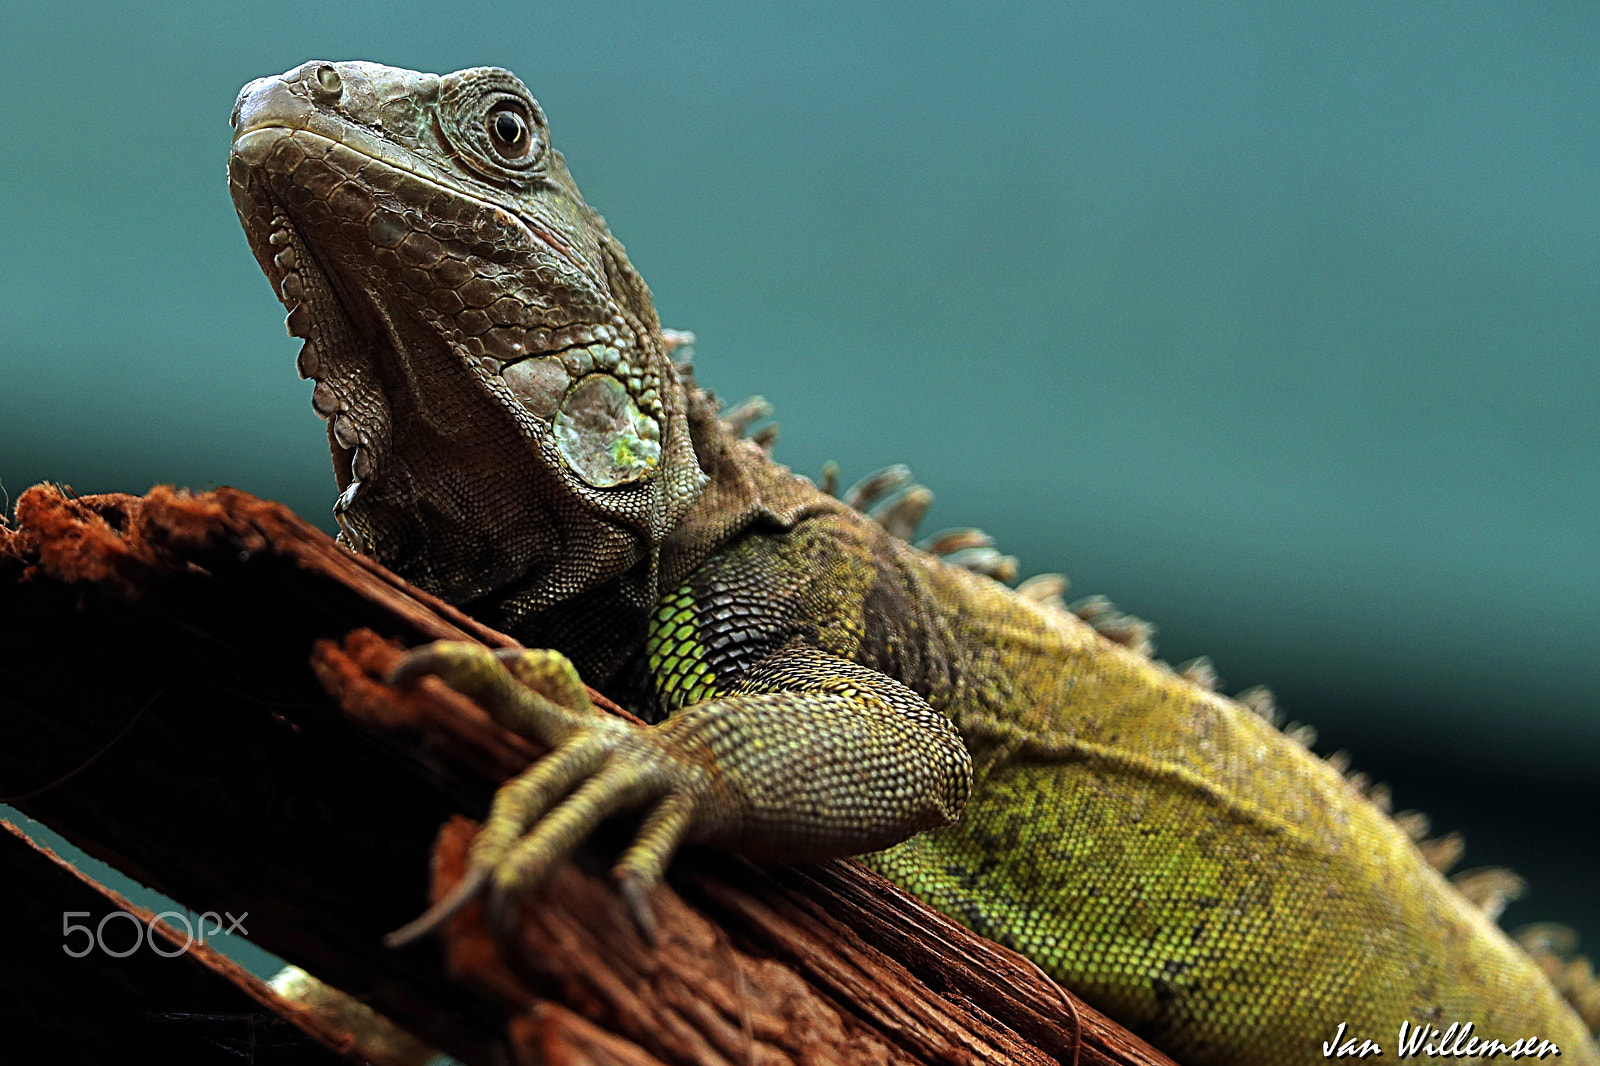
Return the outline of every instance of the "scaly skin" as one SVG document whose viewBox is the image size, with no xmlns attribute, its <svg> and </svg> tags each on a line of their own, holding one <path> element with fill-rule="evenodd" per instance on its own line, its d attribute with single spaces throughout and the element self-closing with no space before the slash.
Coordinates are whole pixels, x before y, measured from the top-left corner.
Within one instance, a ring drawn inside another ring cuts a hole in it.
<svg viewBox="0 0 1600 1066">
<path fill-rule="evenodd" d="M 481 67 L 442 78 L 367 64 L 313 63 L 245 87 L 236 110 L 230 184 L 253 249 L 286 304 L 333 448 L 345 541 L 545 651 L 500 658 L 460 644 L 418 650 L 401 677 L 433 670 L 554 750 L 498 796 L 460 897 L 486 885 L 497 916 L 612 811 L 645 809 L 641 833 L 617 865 L 621 886 L 639 906 L 682 840 L 791 860 L 876 851 L 865 860 L 944 912 L 1029 955 L 1054 976 L 1181 1059 L 1198 1064 L 1319 1062 L 1339 1023 L 1391 1049 L 1399 1025 L 1473 1023 L 1480 1038 L 1553 1040 L 1568 1062 L 1600 1064 L 1588 1030 L 1534 963 L 1492 923 L 1495 877 L 1477 879 L 1469 897 L 1442 877 L 1408 833 L 1333 767 L 1251 710 L 1103 635 L 1035 585 L 1026 595 L 904 543 L 925 496 L 905 495 L 881 524 L 776 465 L 674 367 L 646 288 L 598 216 L 583 204 L 528 92 L 507 72 Z M 657 725 L 642 729 L 592 711 L 564 657 Z M 1003 574 L 1008 563 L 970 534 L 945 539 L 974 568 Z"/>
</svg>

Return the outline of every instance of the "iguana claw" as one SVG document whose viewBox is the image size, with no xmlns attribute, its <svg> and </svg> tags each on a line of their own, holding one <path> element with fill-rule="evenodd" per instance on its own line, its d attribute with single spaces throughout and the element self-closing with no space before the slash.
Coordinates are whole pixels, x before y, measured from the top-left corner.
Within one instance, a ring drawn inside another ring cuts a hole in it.
<svg viewBox="0 0 1600 1066">
<path fill-rule="evenodd" d="M 433 932 L 477 895 L 488 881 L 492 870 L 485 868 L 470 868 L 445 896 L 431 906 L 419 917 L 383 937 L 383 944 L 392 949 L 406 946 Z"/>
<path fill-rule="evenodd" d="M 405 945 L 433 931 L 486 888 L 489 922 L 503 939 L 514 933 L 516 904 L 609 815 L 653 804 L 634 841 L 615 866 L 614 873 L 641 933 L 652 940 L 657 929 L 646 899 L 693 823 L 697 796 L 705 793 L 704 770 L 669 745 L 665 734 L 608 715 L 593 707 L 572 664 L 558 652 L 516 649 L 497 652 L 465 642 L 438 642 L 411 652 L 391 673 L 391 684 L 407 684 L 430 672 L 480 704 L 498 723 L 546 744 L 551 752 L 498 789 L 490 812 L 471 847 L 466 875 L 421 917 L 384 939 L 390 947 Z"/>
</svg>

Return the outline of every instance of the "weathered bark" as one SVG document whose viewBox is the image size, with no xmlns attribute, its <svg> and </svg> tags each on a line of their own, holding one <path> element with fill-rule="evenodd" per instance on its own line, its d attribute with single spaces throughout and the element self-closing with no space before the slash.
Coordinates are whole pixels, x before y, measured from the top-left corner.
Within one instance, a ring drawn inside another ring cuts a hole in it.
<svg viewBox="0 0 1600 1066">
<path fill-rule="evenodd" d="M 792 868 L 691 849 L 652 900 L 662 931 L 657 947 L 643 945 L 603 873 L 617 841 L 601 836 L 523 907 L 520 942 L 498 954 L 474 906 L 452 921 L 439 944 L 387 952 L 377 939 L 422 907 L 431 852 L 435 898 L 459 876 L 472 825 L 495 785 L 539 753 L 433 680 L 400 692 L 379 680 L 400 646 L 441 638 L 513 643 L 339 546 L 283 508 L 232 490 L 70 500 L 41 487 L 19 499 L 17 528 L 0 530 L 0 649 L 6 688 L 0 699 L 0 792 L 79 846 L 195 909 L 248 911 L 250 939 L 315 973 L 471 1064 L 490 1061 L 492 1045 L 508 1037 L 521 1061 L 647 1063 L 930 1062 L 1149 1063 L 1167 1060 L 1058 988 L 1024 960 L 937 915 L 853 862 Z"/>
</svg>

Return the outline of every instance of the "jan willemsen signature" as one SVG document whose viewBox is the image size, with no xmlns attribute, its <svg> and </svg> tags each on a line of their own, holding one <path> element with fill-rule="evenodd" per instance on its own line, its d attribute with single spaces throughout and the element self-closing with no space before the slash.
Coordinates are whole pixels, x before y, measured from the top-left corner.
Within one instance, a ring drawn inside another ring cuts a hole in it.
<svg viewBox="0 0 1600 1066">
<path fill-rule="evenodd" d="M 1511 1059 L 1560 1056 L 1559 1046 L 1541 1036 L 1525 1036 L 1508 1042 L 1495 1038 L 1481 1038 L 1474 1033 L 1474 1022 L 1453 1023 L 1443 1029 L 1431 1024 L 1401 1021 L 1394 1047 L 1396 1057 L 1469 1057 L 1489 1058 L 1501 1056 Z M 1332 1040 L 1322 1042 L 1322 1053 L 1325 1058 L 1382 1056 L 1385 1048 L 1378 1041 L 1350 1034 L 1348 1024 L 1340 1021 Z"/>
</svg>

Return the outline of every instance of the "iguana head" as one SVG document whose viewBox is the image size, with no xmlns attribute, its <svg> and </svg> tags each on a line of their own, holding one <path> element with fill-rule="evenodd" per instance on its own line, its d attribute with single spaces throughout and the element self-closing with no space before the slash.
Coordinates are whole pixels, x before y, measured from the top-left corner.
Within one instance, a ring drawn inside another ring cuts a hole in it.
<svg viewBox="0 0 1600 1066">
<path fill-rule="evenodd" d="M 288 332 L 304 340 L 298 369 L 317 382 L 312 405 L 326 420 L 340 494 L 335 509 L 346 542 L 451 601 L 513 596 L 521 609 L 543 607 L 626 573 L 647 574 L 657 549 L 705 483 L 688 438 L 682 398 L 648 290 L 599 216 L 585 205 L 550 138 L 542 110 L 515 75 L 497 68 L 474 68 L 440 76 L 358 62 L 310 62 L 279 76 L 258 79 L 242 89 L 235 107 L 229 173 L 232 196 L 256 257 L 288 309 Z"/>
</svg>

